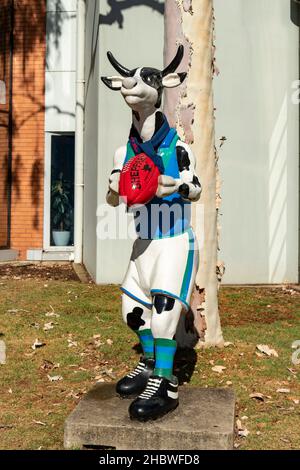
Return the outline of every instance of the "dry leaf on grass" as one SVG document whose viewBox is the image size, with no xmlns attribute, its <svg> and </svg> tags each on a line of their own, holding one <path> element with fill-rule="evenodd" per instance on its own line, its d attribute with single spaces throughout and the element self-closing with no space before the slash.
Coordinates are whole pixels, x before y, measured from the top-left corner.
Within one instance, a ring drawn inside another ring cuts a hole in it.
<svg viewBox="0 0 300 470">
<path fill-rule="evenodd" d="M 228 341 L 224 343 L 224 347 L 226 348 L 227 347 L 234 346 L 234 343 Z"/>
<path fill-rule="evenodd" d="M 6 311 L 8 312 L 6 313 L 14 315 L 22 312 L 25 313 L 29 313 L 29 311 L 22 309 L 11 309 Z"/>
<path fill-rule="evenodd" d="M 268 356 L 268 357 L 275 356 L 273 357 L 278 357 L 278 354 L 276 350 L 271 348 L 267 345 L 257 345 L 256 348 L 262 353 Z"/>
<path fill-rule="evenodd" d="M 33 420 L 33 423 L 41 426 L 45 426 L 43 427 L 47 426 L 47 424 L 43 422 L 39 421 Z"/>
<path fill-rule="evenodd" d="M 62 381 L 63 379 L 63 377 L 59 375 L 57 376 L 51 376 L 49 375 L 47 376 L 50 382 L 55 382 Z"/>
<path fill-rule="evenodd" d="M 237 419 L 236 424 L 238 432 L 238 436 L 243 438 L 247 437 L 250 433 L 247 429 L 248 428 L 244 427 L 240 419 Z"/>
<path fill-rule="evenodd" d="M 258 392 L 254 393 L 253 393 L 249 395 L 250 398 L 255 399 L 260 401 L 264 401 L 265 400 L 265 396 L 261 393 Z"/>
<path fill-rule="evenodd" d="M 113 340 L 109 339 L 108 338 L 107 343 L 110 347 L 111 346 L 113 345 Z"/>
<path fill-rule="evenodd" d="M 56 313 L 51 305 L 50 304 L 51 311 L 46 313 L 45 316 L 48 317 L 52 317 L 59 318 L 60 316 L 60 315 Z"/>
<path fill-rule="evenodd" d="M 42 342 L 37 339 L 36 339 L 34 343 L 31 347 L 34 351 L 37 349 L 44 347 L 46 344 L 47 343 Z"/>
<path fill-rule="evenodd" d="M 44 327 L 43 328 L 44 331 L 49 331 L 53 329 L 54 327 L 54 323 L 52 322 L 48 322 L 50 323 L 45 323 Z"/>
<path fill-rule="evenodd" d="M 212 371 L 219 373 L 223 373 L 226 368 L 225 366 L 217 366 L 219 365 L 212 367 Z"/>
<path fill-rule="evenodd" d="M 286 388 L 280 388 L 275 391 L 278 393 L 286 394 L 290 393 L 290 389 Z"/>
<path fill-rule="evenodd" d="M 79 344 L 75 341 L 68 339 L 68 347 L 70 348 L 79 346 L 77 345 Z"/>
</svg>

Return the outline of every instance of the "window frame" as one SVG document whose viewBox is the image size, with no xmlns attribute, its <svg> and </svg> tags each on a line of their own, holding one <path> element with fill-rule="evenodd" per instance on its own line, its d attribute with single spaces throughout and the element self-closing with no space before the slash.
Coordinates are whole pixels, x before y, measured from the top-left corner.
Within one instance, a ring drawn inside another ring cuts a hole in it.
<svg viewBox="0 0 300 470">
<path fill-rule="evenodd" d="M 44 248 L 44 252 L 63 252 L 70 253 L 74 252 L 74 246 L 59 247 L 51 246 L 51 238 L 50 234 L 51 224 L 51 190 L 50 192 L 51 184 L 51 156 L 52 150 L 51 145 L 53 136 L 74 136 L 75 139 L 75 132 L 68 131 L 66 132 L 59 131 L 57 132 L 49 131 L 51 132 L 45 132 L 45 148 L 44 183 Z"/>
</svg>

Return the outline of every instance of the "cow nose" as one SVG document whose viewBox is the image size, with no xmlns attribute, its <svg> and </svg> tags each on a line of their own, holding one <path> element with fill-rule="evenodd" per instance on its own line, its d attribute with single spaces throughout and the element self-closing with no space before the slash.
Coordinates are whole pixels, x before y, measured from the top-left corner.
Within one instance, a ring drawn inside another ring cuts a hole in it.
<svg viewBox="0 0 300 470">
<path fill-rule="evenodd" d="M 137 82 L 135 78 L 131 77 L 128 77 L 123 80 L 123 87 L 127 89 L 131 89 L 135 87 L 137 84 Z"/>
</svg>

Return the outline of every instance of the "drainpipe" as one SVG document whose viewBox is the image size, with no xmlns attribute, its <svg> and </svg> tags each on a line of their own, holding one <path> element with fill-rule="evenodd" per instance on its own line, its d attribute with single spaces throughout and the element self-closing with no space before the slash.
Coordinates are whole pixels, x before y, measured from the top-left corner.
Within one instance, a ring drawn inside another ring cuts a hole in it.
<svg viewBox="0 0 300 470">
<path fill-rule="evenodd" d="M 10 62 L 9 69 L 9 111 L 8 134 L 8 158 L 7 183 L 8 187 L 7 200 L 7 248 L 10 248 L 11 244 L 11 212 L 12 190 L 12 171 L 13 149 L 13 65 L 14 43 L 14 0 L 10 0 L 10 30 L 9 47 L 10 51 L 9 62 Z"/>
<path fill-rule="evenodd" d="M 291 19 L 294 24 L 299 27 L 300 27 L 300 0 L 291 0 Z M 298 283 L 300 283 L 300 191 L 299 193 L 299 206 L 298 227 Z M 300 34 L 299 32 L 298 40 L 299 74 L 299 80 L 300 78 Z M 299 117 L 299 147 L 300 145 L 300 115 Z M 299 156 L 299 184 L 300 182 L 300 154 Z M 299 111 L 300 113 L 300 108 Z"/>
<path fill-rule="evenodd" d="M 85 0 L 77 0 L 77 55 L 76 78 L 76 122 L 75 145 L 75 192 L 74 211 L 75 215 L 74 228 L 74 263 L 81 264 L 83 260 L 83 215 L 84 193 L 84 111 L 85 89 L 85 31 L 86 9 Z"/>
</svg>

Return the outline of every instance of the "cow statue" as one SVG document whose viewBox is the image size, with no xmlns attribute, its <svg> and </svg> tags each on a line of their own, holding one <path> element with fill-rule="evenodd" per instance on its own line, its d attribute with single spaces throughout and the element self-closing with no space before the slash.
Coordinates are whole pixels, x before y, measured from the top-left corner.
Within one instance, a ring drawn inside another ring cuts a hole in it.
<svg viewBox="0 0 300 470">
<path fill-rule="evenodd" d="M 195 171 L 195 159 L 189 146 L 180 139 L 175 129 L 171 128 L 162 110 L 163 89 L 180 86 L 188 74 L 176 72 L 183 58 L 184 48 L 181 44 L 174 59 L 163 71 L 154 68 L 144 67 L 131 70 L 119 64 L 110 51 L 107 55 L 109 60 L 120 76 L 102 77 L 103 83 L 112 90 L 120 91 L 126 103 L 132 109 L 132 124 L 128 144 L 116 150 L 113 170 L 110 177 L 107 203 L 116 208 L 121 203 L 126 189 L 126 180 L 128 194 L 139 188 L 141 197 L 146 194 L 144 203 L 133 204 L 127 209 L 133 212 L 137 234 L 127 272 L 122 288 L 122 310 L 124 321 L 138 335 L 143 354 L 137 367 L 118 382 L 116 389 L 119 396 L 134 399 L 129 408 L 130 418 L 142 421 L 155 420 L 178 407 L 178 380 L 173 374 L 174 357 L 177 347 L 175 335 L 182 310 L 189 310 L 191 297 L 199 262 L 199 252 L 194 233 L 191 227 L 191 202 L 200 200 L 201 186 Z M 150 196 L 147 180 L 155 191 Z M 155 175 L 152 179 L 147 176 L 151 172 Z"/>
</svg>

